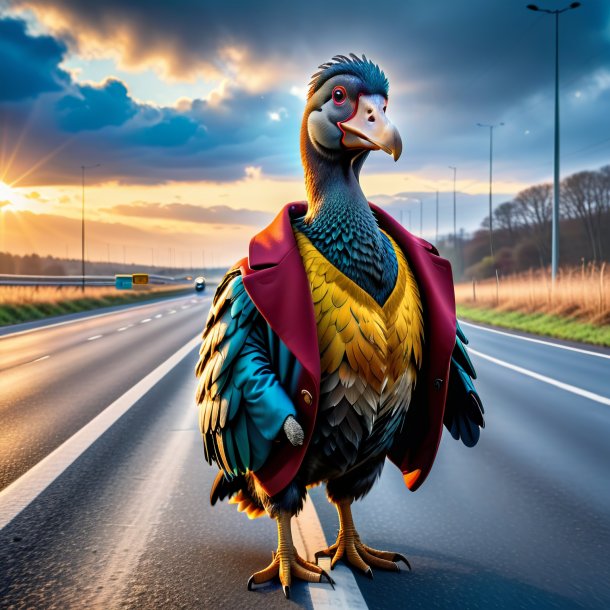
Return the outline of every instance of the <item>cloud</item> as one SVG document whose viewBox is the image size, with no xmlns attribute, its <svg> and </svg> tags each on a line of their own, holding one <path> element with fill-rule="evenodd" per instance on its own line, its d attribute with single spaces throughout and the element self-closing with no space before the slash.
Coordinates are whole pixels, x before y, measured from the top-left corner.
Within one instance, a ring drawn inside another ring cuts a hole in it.
<svg viewBox="0 0 610 610">
<path fill-rule="evenodd" d="M 77 93 L 64 96 L 56 104 L 60 126 L 67 132 L 79 132 L 87 130 L 97 130 L 109 126 L 120 126 L 134 116 L 138 110 L 137 104 L 129 97 L 126 86 L 121 82 L 115 79 L 109 78 L 101 86 L 89 85 L 82 85 L 77 88 Z"/>
<path fill-rule="evenodd" d="M 260 226 L 269 222 L 272 218 L 272 214 L 260 211 L 244 209 L 238 209 L 222 205 L 206 207 L 191 204 L 177 203 L 164 204 L 153 202 L 136 201 L 131 204 L 122 204 L 101 210 L 115 215 L 149 218 L 158 218 L 189 222 L 223 225 L 238 225 L 243 226 L 247 225 Z"/>
<path fill-rule="evenodd" d="M 69 75 L 58 67 L 66 50 L 65 44 L 49 36 L 31 36 L 27 34 L 24 22 L 13 19 L 1 19 L 0 24 L 0 102 L 7 101 L 17 101 L 34 97 L 44 92 L 60 90 L 69 80 Z"/>
<path fill-rule="evenodd" d="M 32 137 L 23 139 L 23 157 L 39 160 L 77 134 L 65 149 L 27 177 L 31 184 L 72 182 L 83 159 L 104 165 L 90 175 L 92 181 L 115 179 L 123 183 L 206 180 L 229 181 L 241 178 L 245 166 L 261 167 L 267 176 L 300 175 L 299 132 L 305 86 L 316 65 L 338 52 L 364 52 L 382 66 L 390 79 L 389 118 L 398 126 L 404 141 L 404 154 L 396 166 L 382 153 L 369 156 L 364 172 L 419 172 L 443 177 L 447 165 L 458 165 L 460 175 L 484 182 L 488 169 L 488 134 L 475 124 L 505 122 L 494 141 L 494 174 L 513 180 L 543 180 L 552 172 L 553 120 L 552 19 L 510 2 L 471 1 L 426 3 L 386 2 L 383 10 L 371 14 L 366 4 L 355 1 L 347 14 L 343 6 L 315 0 L 283 7 L 269 0 L 253 3 L 204 3 L 190 0 L 177 7 L 162 0 L 151 0 L 145 4 L 113 0 L 97 3 L 70 0 L 26 0 L 8 3 L 14 15 L 29 10 L 29 19 L 54 37 L 34 37 L 23 30 L 11 43 L 21 58 L 35 41 L 48 40 L 46 74 L 35 73 L 28 85 L 35 92 L 20 109 L 4 106 L 8 142 L 19 140 L 21 127 L 29 123 Z M 609 3 L 587 3 L 561 17 L 562 151 L 566 172 L 603 164 L 609 150 L 599 126 L 605 124 L 610 90 L 606 60 L 610 54 Z M 171 108 L 134 101 L 127 76 L 96 85 L 76 83 L 60 69 L 60 60 L 67 54 L 84 57 L 112 57 L 132 70 L 156 65 L 164 80 L 160 86 L 171 87 L 172 79 L 189 79 L 199 73 L 212 80 L 216 92 L 206 99 L 182 100 Z M 6 47 L 0 42 L 0 66 L 5 65 Z M 39 117 L 33 117 L 35 95 L 40 102 Z M 48 74 L 62 87 L 49 88 Z"/>
</svg>

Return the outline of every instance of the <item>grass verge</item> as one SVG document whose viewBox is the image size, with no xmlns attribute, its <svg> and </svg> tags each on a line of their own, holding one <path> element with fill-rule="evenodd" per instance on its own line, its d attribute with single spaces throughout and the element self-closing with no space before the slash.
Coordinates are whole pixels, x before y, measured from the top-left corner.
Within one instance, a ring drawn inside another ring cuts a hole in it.
<svg viewBox="0 0 610 610">
<path fill-rule="evenodd" d="M 55 301 L 12 304 L 0 304 L 0 326 L 32 321 L 54 316 L 91 310 L 136 302 L 144 302 L 192 292 L 192 288 L 178 288 L 173 290 L 142 292 L 129 292 L 114 294 L 107 294 L 103 296 L 89 296 L 61 301 Z"/>
<path fill-rule="evenodd" d="M 567 340 L 583 342 L 595 345 L 610 347 L 610 325 L 599 326 L 559 316 L 541 313 L 506 312 L 489 309 L 466 306 L 457 304 L 457 317 L 469 321 L 482 323 L 514 330 L 518 330 L 535 334 Z"/>
</svg>

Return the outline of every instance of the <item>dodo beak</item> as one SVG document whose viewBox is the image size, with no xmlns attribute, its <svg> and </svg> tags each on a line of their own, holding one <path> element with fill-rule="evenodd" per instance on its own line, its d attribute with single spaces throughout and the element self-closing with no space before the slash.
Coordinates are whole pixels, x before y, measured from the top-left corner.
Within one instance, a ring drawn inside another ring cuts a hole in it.
<svg viewBox="0 0 610 610">
<path fill-rule="evenodd" d="M 372 95 L 360 95 L 355 113 L 345 121 L 338 124 L 343 132 L 342 144 L 347 148 L 363 148 L 371 150 L 383 150 L 392 156 L 396 162 L 402 153 L 402 141 L 397 129 L 387 118 L 385 113 L 386 99 L 381 95 L 376 94 Z"/>
</svg>

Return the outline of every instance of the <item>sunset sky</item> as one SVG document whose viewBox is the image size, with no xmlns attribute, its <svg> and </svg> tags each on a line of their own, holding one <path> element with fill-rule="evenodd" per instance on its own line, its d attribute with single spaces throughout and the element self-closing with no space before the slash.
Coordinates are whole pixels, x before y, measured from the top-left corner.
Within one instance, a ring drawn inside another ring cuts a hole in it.
<svg viewBox="0 0 610 610">
<path fill-rule="evenodd" d="M 264 226 L 284 203 L 304 198 L 298 139 L 306 85 L 318 65 L 336 54 L 365 53 L 383 68 L 391 82 L 388 115 L 401 132 L 405 150 L 397 163 L 381 152 L 369 156 L 361 179 L 366 195 L 383 206 L 419 234 L 419 199 L 423 202 L 423 235 L 434 239 L 434 190 L 440 189 L 440 234 L 451 231 L 453 174 L 447 166 L 457 166 L 458 226 L 472 232 L 487 213 L 489 131 L 476 123 L 505 123 L 494 131 L 494 203 L 500 204 L 531 184 L 552 180 L 553 155 L 554 33 L 552 17 L 525 9 L 526 2 L 511 0 L 391 0 L 384 2 L 320 2 L 155 0 L 87 2 L 76 0 L 0 1 L 0 251 L 80 257 L 81 165 L 94 166 L 86 170 L 88 259 L 168 265 L 170 254 L 177 265 L 228 265 L 246 253 L 249 236 Z M 583 0 L 583 6 L 561 16 L 562 175 L 610 164 L 610 1 Z M 540 0 L 541 8 L 558 8 L 570 3 Z"/>
</svg>

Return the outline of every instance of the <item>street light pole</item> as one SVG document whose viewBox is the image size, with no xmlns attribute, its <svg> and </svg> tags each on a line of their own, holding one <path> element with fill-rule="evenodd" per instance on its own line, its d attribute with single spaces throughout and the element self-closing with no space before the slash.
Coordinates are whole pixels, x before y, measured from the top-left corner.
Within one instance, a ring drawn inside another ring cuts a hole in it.
<svg viewBox="0 0 610 610">
<path fill-rule="evenodd" d="M 81 166 L 82 176 L 82 211 L 81 234 L 81 249 L 82 269 L 81 267 L 82 275 L 82 291 L 84 294 L 85 288 L 85 170 L 95 168 L 100 166 L 100 164 L 97 164 L 88 166 L 83 165 Z"/>
<path fill-rule="evenodd" d="M 457 254 L 457 249 L 456 226 L 456 174 L 457 168 L 453 166 L 447 166 L 453 170 L 453 241 L 454 249 Z"/>
<path fill-rule="evenodd" d="M 504 126 L 503 122 L 496 125 L 477 123 L 477 126 L 489 128 L 490 140 L 489 165 L 489 226 L 490 246 L 490 250 L 492 261 L 495 264 L 493 246 L 493 228 L 492 199 L 493 169 L 493 128 L 499 126 Z"/>
<path fill-rule="evenodd" d="M 560 129 L 559 106 L 559 15 L 569 10 L 578 8 L 582 4 L 579 2 L 572 2 L 569 6 L 562 9 L 549 10 L 540 8 L 535 4 L 526 5 L 529 10 L 555 15 L 555 106 L 554 129 L 554 192 L 552 216 L 552 259 L 551 263 L 552 273 L 552 282 L 555 282 L 558 271 L 559 247 L 559 218 L 560 196 Z"/>
</svg>

